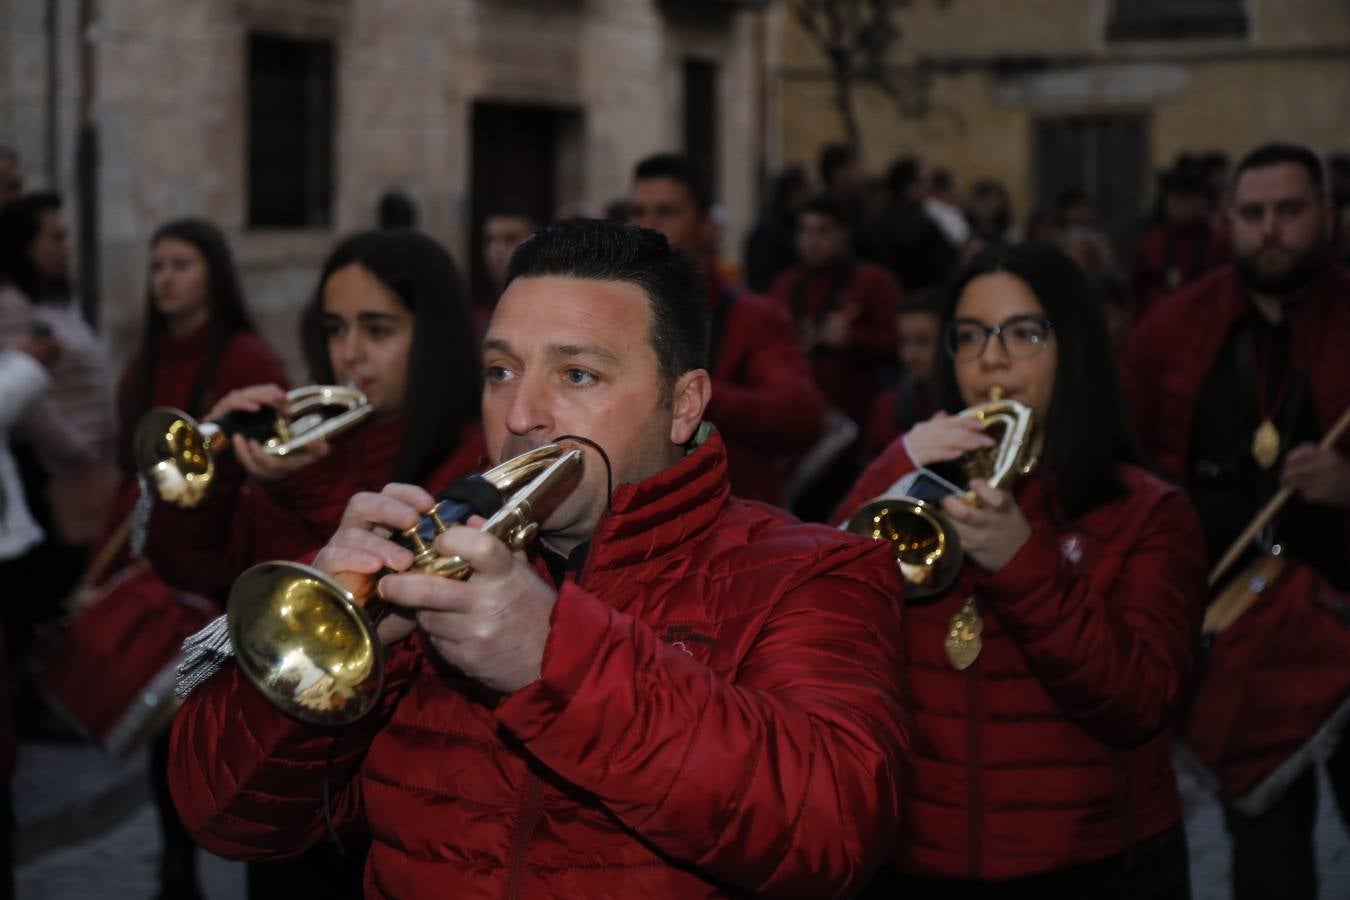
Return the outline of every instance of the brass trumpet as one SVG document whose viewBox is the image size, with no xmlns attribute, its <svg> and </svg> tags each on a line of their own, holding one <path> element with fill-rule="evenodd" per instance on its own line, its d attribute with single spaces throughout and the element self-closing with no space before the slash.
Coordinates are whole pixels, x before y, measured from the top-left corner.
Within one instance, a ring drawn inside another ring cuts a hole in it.
<svg viewBox="0 0 1350 900">
<path fill-rule="evenodd" d="M 955 581 L 964 558 L 957 532 L 940 508 L 939 499 L 953 494 L 970 503 L 978 503 L 978 497 L 966 487 L 922 477 L 922 469 L 905 477 L 883 496 L 875 498 L 851 516 L 843 526 L 848 532 L 890 542 L 906 584 L 906 600 L 919 600 L 942 593 Z M 1003 398 L 1001 390 L 995 388 L 989 400 L 965 409 L 958 415 L 976 418 L 997 442 L 995 446 L 964 454 L 958 462 L 967 482 L 982 477 L 994 489 L 1005 489 L 1014 479 L 1030 472 L 1036 462 L 1031 453 L 1032 409 L 1018 401 Z"/>
<path fill-rule="evenodd" d="M 288 715 L 314 725 L 337 725 L 354 721 L 372 710 L 383 691 L 385 652 L 366 607 L 371 595 L 359 596 L 317 569 L 293 562 L 273 561 L 249 568 L 232 586 L 227 603 L 228 632 L 241 671 L 267 699 Z M 539 507 L 581 470 L 583 451 L 551 443 L 534 449 L 462 482 L 483 481 L 496 492 L 486 505 L 498 505 L 481 528 L 516 551 L 537 536 Z M 461 557 L 439 557 L 430 547 L 437 535 L 476 511 L 486 513 L 483 502 L 470 502 L 459 498 L 475 492 L 450 490 L 416 525 L 392 539 L 413 551 L 416 559 L 408 571 L 467 581 L 472 569 Z M 515 490 L 503 504 L 500 497 Z"/>
<path fill-rule="evenodd" d="M 266 453 L 282 457 L 308 444 L 331 437 L 363 422 L 375 410 L 361 391 L 347 386 L 313 385 L 288 391 L 286 410 L 268 407 L 256 412 L 234 412 L 213 421 L 199 423 L 183 411 L 168 407 L 153 408 L 139 420 L 133 439 L 133 451 L 138 470 L 150 480 L 159 498 L 181 508 L 192 508 L 201 504 L 208 494 L 215 477 L 214 455 L 229 447 L 229 438 L 237 432 L 261 442 Z"/>
</svg>

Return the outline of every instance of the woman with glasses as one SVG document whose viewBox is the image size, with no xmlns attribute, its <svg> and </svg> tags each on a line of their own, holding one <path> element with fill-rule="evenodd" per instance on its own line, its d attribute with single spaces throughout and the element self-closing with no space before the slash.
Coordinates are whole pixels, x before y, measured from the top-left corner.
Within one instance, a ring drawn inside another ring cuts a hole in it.
<svg viewBox="0 0 1350 900">
<path fill-rule="evenodd" d="M 1032 409 L 1035 468 L 1005 492 L 973 480 L 974 503 L 948 496 L 940 503 L 965 552 L 962 570 L 950 590 L 905 606 L 907 673 L 913 697 L 913 771 L 908 813 L 887 868 L 865 897 L 1183 898 L 1189 896 L 1186 848 L 1170 752 L 1170 724 L 1196 661 L 1205 590 L 1205 547 L 1194 513 L 1182 494 L 1144 471 L 1128 430 L 1100 306 L 1082 272 L 1059 249 L 1026 243 L 987 251 L 971 261 L 942 306 L 944 345 L 937 372 L 940 412 L 892 443 L 864 474 L 836 516 L 841 520 L 915 470 L 946 463 L 993 443 L 975 420 L 952 414 L 988 399 L 994 389 Z"/>
</svg>

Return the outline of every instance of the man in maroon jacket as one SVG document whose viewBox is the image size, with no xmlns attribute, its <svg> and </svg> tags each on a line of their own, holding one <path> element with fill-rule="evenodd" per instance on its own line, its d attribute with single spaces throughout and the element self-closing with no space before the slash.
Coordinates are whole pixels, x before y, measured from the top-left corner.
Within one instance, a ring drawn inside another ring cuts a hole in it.
<svg viewBox="0 0 1350 900">
<path fill-rule="evenodd" d="M 412 526 L 433 498 L 409 484 L 356 496 L 316 567 L 349 583 L 377 588 L 394 610 L 379 626 L 389 650 L 384 696 L 374 713 L 338 732 L 300 725 L 273 709 L 229 664 L 194 690 L 175 722 L 171 779 L 183 820 L 205 847 L 234 858 L 292 855 L 322 839 L 329 810 L 336 831 L 368 831 L 373 839 L 364 886 L 370 897 L 614 897 L 849 896 L 881 862 L 898 827 L 900 758 L 906 747 L 898 619 L 890 600 L 903 590 L 890 549 L 729 497 L 723 443 L 703 422 L 711 388 L 706 368 L 706 306 L 694 268 L 653 232 L 608 222 L 574 221 L 545 228 L 520 247 L 484 343 L 483 423 L 490 456 L 498 461 L 572 433 L 595 440 L 607 454 L 588 450 L 583 475 L 545 518 L 530 560 L 471 527 L 453 527 L 436 539 L 435 551 L 470 561 L 476 574 L 467 582 L 381 572 L 407 569 L 412 555 L 379 535 Z"/>
<path fill-rule="evenodd" d="M 1329 256 L 1330 215 L 1320 161 L 1306 148 L 1272 143 L 1252 151 L 1236 170 L 1230 219 L 1234 261 L 1167 300 L 1136 330 L 1125 359 L 1126 387 L 1137 433 L 1160 472 L 1184 486 L 1201 516 L 1211 557 L 1216 561 L 1281 486 L 1296 493 L 1258 542 L 1301 564 L 1272 583 L 1241 575 L 1261 597 L 1237 623 L 1216 637 L 1186 731 L 1192 748 L 1213 747 L 1206 760 L 1217 775 L 1233 842 L 1235 897 L 1315 897 L 1316 881 L 1311 835 L 1315 814 L 1316 782 L 1310 766 L 1333 740 L 1350 688 L 1350 640 L 1343 617 L 1350 539 L 1350 439 L 1319 449 L 1323 436 L 1350 405 L 1350 277 Z M 1342 742 L 1326 762 L 1344 818 L 1350 793 L 1350 748 Z M 1325 740 L 1309 742 L 1325 725 L 1333 728 Z"/>
<path fill-rule="evenodd" d="M 702 265 L 706 298 L 710 313 L 712 395 L 706 417 L 717 426 L 726 445 L 733 494 L 780 505 L 790 459 L 808 449 L 824 430 L 825 402 L 814 385 L 790 319 L 769 299 L 726 283 L 706 247 L 713 228 L 710 196 L 702 175 L 688 158 L 673 154 L 658 154 L 641 161 L 635 169 L 630 208 L 631 223 L 663 233 L 671 245 Z"/>
</svg>

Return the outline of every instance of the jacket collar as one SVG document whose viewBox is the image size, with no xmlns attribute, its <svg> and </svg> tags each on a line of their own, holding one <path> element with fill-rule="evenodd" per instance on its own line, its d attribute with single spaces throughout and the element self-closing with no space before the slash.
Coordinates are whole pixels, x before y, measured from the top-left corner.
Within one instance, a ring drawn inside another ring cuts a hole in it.
<svg viewBox="0 0 1350 900">
<path fill-rule="evenodd" d="M 585 572 L 617 569 L 656 559 L 688 541 L 695 539 L 713 524 L 727 504 L 729 494 L 725 450 L 721 437 L 714 431 L 704 442 L 671 468 L 639 483 L 618 485 L 615 489 L 610 510 L 600 520 L 592 537 Z"/>
</svg>

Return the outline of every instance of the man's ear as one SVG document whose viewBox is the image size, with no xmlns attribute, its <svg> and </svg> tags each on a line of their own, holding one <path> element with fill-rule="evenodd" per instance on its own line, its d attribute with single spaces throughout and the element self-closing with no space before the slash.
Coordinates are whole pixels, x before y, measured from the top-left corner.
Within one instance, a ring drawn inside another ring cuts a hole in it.
<svg viewBox="0 0 1350 900">
<path fill-rule="evenodd" d="M 703 418 L 704 412 L 709 402 L 712 390 L 710 377 L 706 369 L 691 369 L 676 380 L 673 391 L 672 404 L 672 417 L 670 437 L 672 443 L 682 447 L 691 440 Z"/>
</svg>

